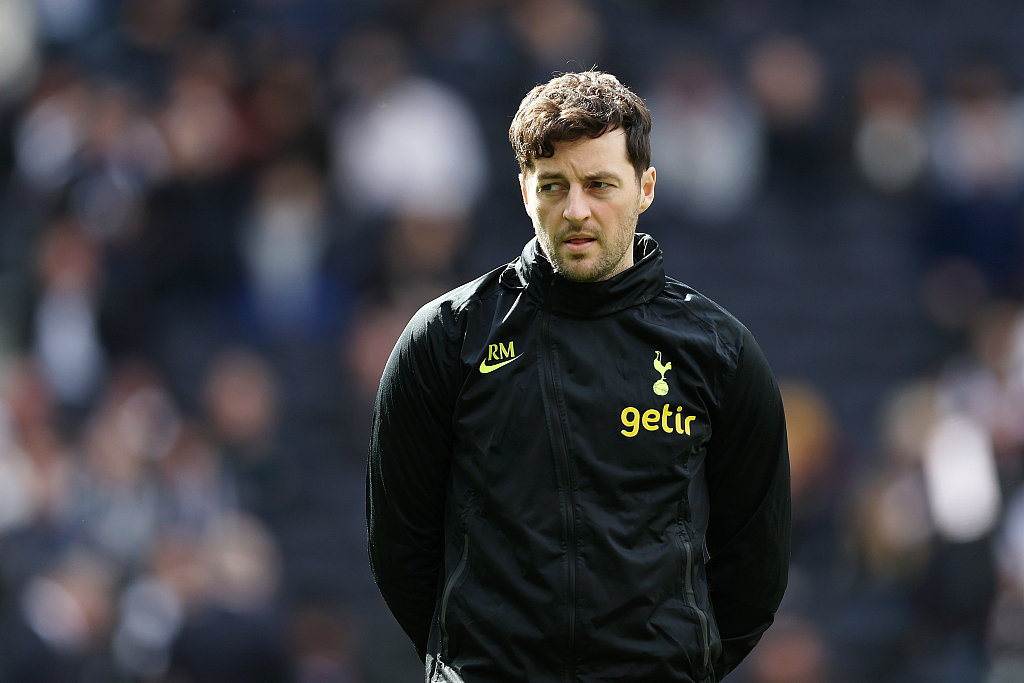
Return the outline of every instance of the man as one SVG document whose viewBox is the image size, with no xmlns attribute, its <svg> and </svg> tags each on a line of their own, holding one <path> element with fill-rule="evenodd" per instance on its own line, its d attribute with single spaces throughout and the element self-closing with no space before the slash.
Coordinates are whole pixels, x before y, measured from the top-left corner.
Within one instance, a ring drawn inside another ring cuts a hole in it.
<svg viewBox="0 0 1024 683">
<path fill-rule="evenodd" d="M 789 471 L 783 410 L 776 382 L 750 333 L 722 308 L 664 274 L 661 251 L 651 237 L 634 233 L 638 217 L 653 202 L 656 172 L 650 165 L 650 115 L 643 102 L 608 73 L 588 72 L 559 76 L 526 95 L 509 132 L 521 169 L 520 190 L 537 234 L 516 260 L 424 306 L 412 319 L 389 359 L 378 393 L 368 467 L 367 498 L 370 558 L 374 576 L 391 610 L 425 661 L 427 681 L 717 681 L 737 665 L 771 623 L 787 581 L 789 547 Z"/>
</svg>

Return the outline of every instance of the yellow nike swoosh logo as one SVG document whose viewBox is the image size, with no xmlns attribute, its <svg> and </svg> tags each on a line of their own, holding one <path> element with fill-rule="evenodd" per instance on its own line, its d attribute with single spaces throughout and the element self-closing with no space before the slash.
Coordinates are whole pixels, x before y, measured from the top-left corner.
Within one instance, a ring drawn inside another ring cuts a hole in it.
<svg viewBox="0 0 1024 683">
<path fill-rule="evenodd" d="M 512 362 L 521 356 L 516 356 L 507 360 L 488 366 L 485 360 L 481 362 L 479 370 L 482 374 L 486 374 L 498 369 Z"/>
</svg>

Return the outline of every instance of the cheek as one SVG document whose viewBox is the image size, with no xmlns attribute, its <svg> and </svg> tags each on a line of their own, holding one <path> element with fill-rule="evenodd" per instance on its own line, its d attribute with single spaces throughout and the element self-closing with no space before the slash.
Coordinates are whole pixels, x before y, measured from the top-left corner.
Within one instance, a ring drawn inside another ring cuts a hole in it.
<svg viewBox="0 0 1024 683">
<path fill-rule="evenodd" d="M 531 215 L 535 224 L 547 228 L 551 223 L 554 212 L 550 206 L 546 206 L 542 204 L 536 204 L 531 212 Z"/>
</svg>

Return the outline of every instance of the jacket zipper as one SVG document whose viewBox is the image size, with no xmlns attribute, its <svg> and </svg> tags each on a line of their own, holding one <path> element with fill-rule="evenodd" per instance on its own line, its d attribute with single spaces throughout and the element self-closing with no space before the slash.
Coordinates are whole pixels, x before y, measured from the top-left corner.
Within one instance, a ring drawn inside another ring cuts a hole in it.
<svg viewBox="0 0 1024 683">
<path fill-rule="evenodd" d="M 442 596 L 439 623 L 442 636 L 441 639 L 442 658 L 448 661 L 449 636 L 446 625 L 447 608 L 450 597 L 455 585 L 465 570 L 468 560 L 469 539 L 468 534 L 464 534 L 464 542 L 462 554 L 458 564 L 446 583 Z"/>
<path fill-rule="evenodd" d="M 693 584 L 693 547 L 688 541 L 683 542 L 686 560 L 686 566 L 684 578 L 684 585 L 687 602 L 697 614 L 701 629 L 703 656 L 703 662 L 702 666 L 705 670 L 709 664 L 710 654 L 709 632 L 707 615 L 698 606 Z"/>
<path fill-rule="evenodd" d="M 576 571 L 577 553 L 576 548 L 575 505 L 568 447 L 562 425 L 557 394 L 554 382 L 554 362 L 550 346 L 550 313 L 542 310 L 542 333 L 540 337 L 541 355 L 546 376 L 543 385 L 552 414 L 552 423 L 555 434 L 554 441 L 564 474 L 564 489 L 566 493 L 565 519 L 567 532 L 568 574 L 567 579 L 568 635 L 565 679 L 567 683 L 573 680 L 573 659 L 576 613 Z"/>
</svg>

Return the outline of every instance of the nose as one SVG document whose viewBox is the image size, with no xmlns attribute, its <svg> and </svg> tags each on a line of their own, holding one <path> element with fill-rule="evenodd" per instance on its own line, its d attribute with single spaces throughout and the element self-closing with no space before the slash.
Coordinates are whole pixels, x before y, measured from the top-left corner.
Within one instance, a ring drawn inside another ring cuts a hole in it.
<svg viewBox="0 0 1024 683">
<path fill-rule="evenodd" d="M 563 217 L 571 224 L 578 227 L 590 216 L 590 211 L 589 200 L 583 188 L 578 186 L 571 186 L 567 194 L 565 206 L 563 212 Z"/>
</svg>

